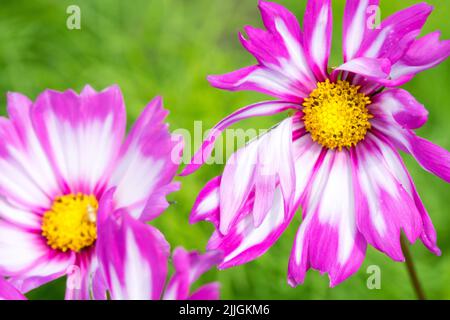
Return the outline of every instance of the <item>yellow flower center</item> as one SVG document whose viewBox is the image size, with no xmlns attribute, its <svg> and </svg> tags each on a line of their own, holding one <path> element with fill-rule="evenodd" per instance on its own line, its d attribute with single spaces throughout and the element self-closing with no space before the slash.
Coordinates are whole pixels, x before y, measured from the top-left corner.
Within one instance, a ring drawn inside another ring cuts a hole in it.
<svg viewBox="0 0 450 320">
<path fill-rule="evenodd" d="M 327 80 L 324 82 L 320 82 L 317 87 L 303 103 L 303 108 L 305 128 L 311 135 L 312 139 L 327 148 L 332 149 L 338 148 L 340 151 L 344 147 L 349 148 L 356 145 L 359 141 L 363 140 L 367 132 L 371 127 L 369 120 L 373 117 L 369 112 L 367 107 L 371 102 L 369 98 L 364 94 L 358 91 L 360 87 L 352 85 L 346 81 L 339 80 L 336 84 Z"/>
<path fill-rule="evenodd" d="M 78 252 L 87 247 L 91 246 L 95 241 L 97 237 L 96 220 L 97 216 L 98 204 L 97 199 L 92 195 L 86 195 L 79 193 L 75 195 L 71 194 L 57 197 L 54 201 L 50 210 L 46 211 L 43 217 L 42 230 L 42 234 L 47 240 L 47 244 L 51 247 L 65 252 L 69 249 L 73 251 Z"/>
</svg>

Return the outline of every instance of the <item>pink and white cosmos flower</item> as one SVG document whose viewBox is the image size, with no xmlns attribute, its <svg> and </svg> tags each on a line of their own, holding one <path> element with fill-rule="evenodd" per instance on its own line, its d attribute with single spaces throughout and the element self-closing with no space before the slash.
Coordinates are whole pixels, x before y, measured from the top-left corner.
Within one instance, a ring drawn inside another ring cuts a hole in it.
<svg viewBox="0 0 450 320">
<path fill-rule="evenodd" d="M 329 274 L 330 286 L 335 286 L 356 272 L 364 259 L 368 243 L 397 261 L 404 261 L 400 240 L 402 230 L 411 244 L 419 238 L 429 250 L 439 255 L 435 230 L 398 151 L 402 150 L 412 155 L 424 169 L 450 183 L 450 155 L 448 151 L 416 135 L 414 130 L 425 124 L 429 112 L 409 93 L 397 87 L 407 82 L 420 72 L 432 68 L 445 60 L 450 52 L 450 41 L 441 41 L 439 31 L 417 38 L 433 8 L 423 2 L 394 14 L 383 21 L 378 29 L 367 26 L 374 5 L 378 5 L 378 0 L 348 0 L 345 7 L 343 38 L 343 64 L 336 68 L 328 68 L 332 31 L 332 9 L 330 0 L 308 0 L 302 29 L 293 14 L 278 4 L 260 0 L 259 5 L 265 30 L 246 26 L 246 36 L 239 34 L 242 44 L 257 60 L 258 64 L 223 75 L 211 76 L 207 79 L 213 86 L 230 91 L 251 90 L 265 93 L 279 100 L 258 103 L 239 110 L 218 123 L 182 174 L 190 174 L 199 168 L 210 154 L 216 138 L 224 129 L 240 120 L 251 117 L 271 115 L 292 109 L 293 114 L 269 132 L 241 148 L 228 160 L 222 175 L 211 180 L 201 192 L 193 208 L 190 222 L 211 221 L 217 228 L 209 241 L 208 249 L 221 249 L 225 254 L 220 269 L 246 263 L 264 254 L 282 234 L 293 218 L 297 208 L 302 207 L 303 221 L 297 233 L 288 267 L 288 282 L 293 286 L 302 283 L 308 269 L 312 268 Z"/>
<path fill-rule="evenodd" d="M 113 195 L 107 204 L 110 212 L 114 210 L 126 210 L 129 216 L 140 221 L 150 221 L 160 215 L 168 205 L 165 195 L 179 188 L 179 184 L 172 181 L 178 167 L 182 143 L 180 137 L 172 136 L 165 121 L 168 112 L 162 108 L 162 98 L 156 98 L 148 104 L 124 141 L 126 125 L 126 110 L 120 89 L 115 85 L 97 93 L 87 85 L 79 95 L 73 91 L 58 92 L 46 89 L 34 102 L 19 93 L 9 93 L 7 99 L 8 118 L 0 118 L 0 275 L 8 278 L 8 282 L 24 293 L 52 280 L 68 274 L 72 284 L 65 295 L 69 298 L 87 299 L 91 297 L 98 268 L 97 235 L 104 227 L 97 215 L 100 200 L 109 189 Z"/>
</svg>

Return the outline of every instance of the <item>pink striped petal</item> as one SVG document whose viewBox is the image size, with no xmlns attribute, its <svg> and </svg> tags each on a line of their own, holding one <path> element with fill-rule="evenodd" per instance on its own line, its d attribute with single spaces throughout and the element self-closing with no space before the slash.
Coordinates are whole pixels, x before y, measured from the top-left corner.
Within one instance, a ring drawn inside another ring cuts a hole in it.
<svg viewBox="0 0 450 320">
<path fill-rule="evenodd" d="M 174 250 L 173 257 L 173 261 L 175 269 L 175 272 L 170 281 L 166 289 L 164 296 L 164 300 L 184 300 L 188 299 L 191 285 L 204 273 L 211 269 L 213 266 L 218 264 L 222 259 L 222 253 L 215 251 L 206 252 L 205 255 L 195 251 L 189 252 L 180 247 Z"/>
<path fill-rule="evenodd" d="M 392 172 L 383 154 L 386 145 L 372 134 L 368 134 L 365 141 L 359 144 L 354 153 L 355 192 L 357 199 L 357 227 L 364 236 L 368 243 L 397 261 L 403 261 L 404 257 L 400 246 L 400 234 L 403 229 L 408 240 L 412 243 L 422 234 L 423 226 L 421 215 L 413 199 L 397 176 L 399 172 Z"/>
<path fill-rule="evenodd" d="M 311 60 L 311 67 L 317 79 L 323 81 L 328 78 L 328 61 L 331 47 L 332 31 L 332 13 L 331 0 L 308 0 L 303 22 L 304 28 L 305 44 Z"/>
<path fill-rule="evenodd" d="M 0 300 L 27 300 L 27 298 L 16 288 L 11 284 L 1 277 L 0 278 Z"/>
<path fill-rule="evenodd" d="M 225 129 L 237 122 L 248 118 L 262 116 L 268 116 L 283 112 L 290 109 L 297 109 L 301 106 L 288 102 L 276 101 L 268 101 L 247 106 L 236 111 L 222 120 L 214 126 L 200 148 L 195 154 L 188 165 L 184 169 L 181 174 L 183 176 L 188 175 L 199 169 L 210 156 L 214 147 L 215 141 Z"/>
<path fill-rule="evenodd" d="M 343 39 L 344 61 L 346 62 L 356 58 L 364 39 L 371 32 L 367 24 L 373 12 L 369 10 L 379 5 L 379 0 L 347 0 L 344 14 L 343 35 Z"/>
<path fill-rule="evenodd" d="M 381 80 L 386 79 L 389 75 L 391 69 L 391 65 L 389 59 L 381 59 L 360 57 L 349 61 L 340 66 L 336 68 L 334 72 L 335 74 L 339 71 L 351 72 L 363 78 L 374 80 Z M 354 84 L 358 85 L 358 82 L 354 82 Z"/>
<path fill-rule="evenodd" d="M 102 192 L 110 173 L 124 134 L 126 119 L 124 103 L 120 90 L 117 86 L 112 86 L 99 93 L 86 89 L 80 96 L 72 91 L 59 92 L 47 90 L 38 97 L 32 112 L 32 119 L 38 138 L 41 142 L 47 155 L 50 159 L 55 172 L 60 176 L 59 182 L 62 193 L 73 193 L 82 192 L 88 194 L 98 194 Z"/>
<path fill-rule="evenodd" d="M 169 246 L 164 237 L 156 228 L 134 219 L 125 210 L 120 210 L 113 213 L 99 228 L 99 237 L 97 241 L 97 252 L 99 260 L 99 265 L 102 271 L 112 299 L 117 300 L 157 300 L 161 297 L 167 273 L 167 264 L 169 253 Z"/>
<path fill-rule="evenodd" d="M 172 184 L 171 182 L 176 173 L 181 159 L 180 148 L 183 143 L 181 137 L 171 135 L 168 130 L 168 126 L 164 121 L 168 113 L 163 107 L 161 98 L 157 97 L 149 103 L 134 125 L 120 151 L 119 158 L 109 182 L 109 188 L 116 187 L 115 196 L 116 208 L 125 208 L 133 217 L 143 219 L 152 219 L 160 214 L 166 205 L 161 203 L 168 192 L 176 191 L 177 185 Z"/>
<path fill-rule="evenodd" d="M 348 151 L 344 150 L 340 152 L 328 151 L 315 170 L 314 176 L 306 190 L 303 200 L 303 215 L 304 219 L 297 233 L 290 260 L 288 272 L 289 283 L 293 286 L 303 283 L 306 271 L 310 268 L 329 274 L 330 286 L 335 286 L 356 272 L 359 268 L 365 256 L 366 242 L 356 227 L 356 214 L 350 156 Z"/>
</svg>

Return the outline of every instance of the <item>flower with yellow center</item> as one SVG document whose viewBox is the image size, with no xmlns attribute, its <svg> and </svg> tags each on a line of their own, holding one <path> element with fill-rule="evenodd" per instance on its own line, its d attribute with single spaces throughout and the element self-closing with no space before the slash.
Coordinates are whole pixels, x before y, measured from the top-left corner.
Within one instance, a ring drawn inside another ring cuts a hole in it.
<svg viewBox="0 0 450 320">
<path fill-rule="evenodd" d="M 52 207 L 43 215 L 42 234 L 47 240 L 47 244 L 55 250 L 60 250 L 64 252 L 68 250 L 79 252 L 83 249 L 92 245 L 95 241 L 97 237 L 96 219 L 98 207 L 96 196 L 79 193 L 75 195 L 71 194 L 58 197 L 54 200 Z"/>
<path fill-rule="evenodd" d="M 371 102 L 367 96 L 359 91 L 359 86 L 352 85 L 346 81 L 339 80 L 335 83 L 327 81 L 318 83 L 317 87 L 303 103 L 304 122 L 306 130 L 311 134 L 312 139 L 328 149 L 336 149 L 340 150 L 354 146 L 364 138 L 367 132 L 371 127 L 369 120 L 373 117 L 369 112 L 367 107 Z"/>
</svg>

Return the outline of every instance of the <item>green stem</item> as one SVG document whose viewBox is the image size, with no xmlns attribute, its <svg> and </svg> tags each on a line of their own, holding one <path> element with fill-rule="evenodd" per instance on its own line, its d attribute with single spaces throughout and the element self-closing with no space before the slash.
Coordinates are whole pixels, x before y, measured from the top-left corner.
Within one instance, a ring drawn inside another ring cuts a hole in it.
<svg viewBox="0 0 450 320">
<path fill-rule="evenodd" d="M 406 265 L 412 285 L 415 291 L 416 295 L 419 300 L 426 300 L 426 297 L 422 286 L 418 277 L 412 257 L 411 253 L 409 249 L 409 245 L 407 240 L 403 234 L 401 237 L 401 244 L 403 252 L 405 257 L 405 261 Z"/>
</svg>

